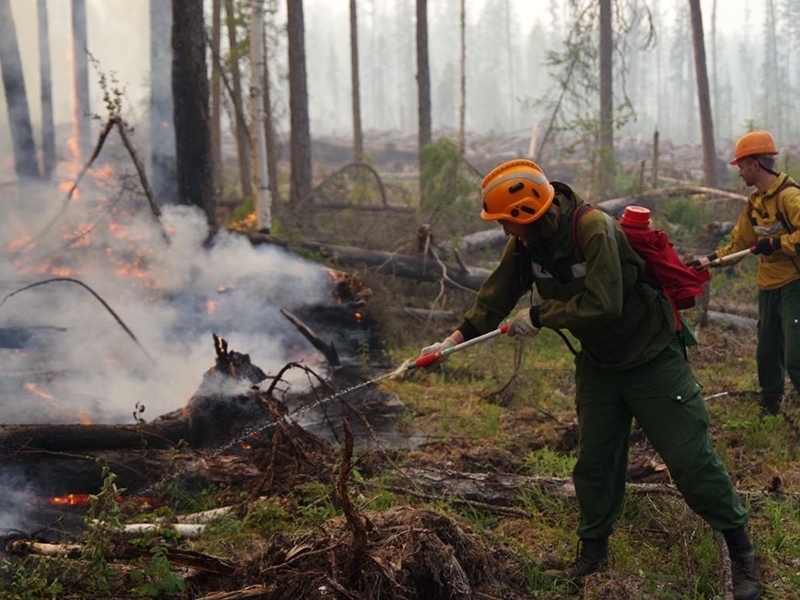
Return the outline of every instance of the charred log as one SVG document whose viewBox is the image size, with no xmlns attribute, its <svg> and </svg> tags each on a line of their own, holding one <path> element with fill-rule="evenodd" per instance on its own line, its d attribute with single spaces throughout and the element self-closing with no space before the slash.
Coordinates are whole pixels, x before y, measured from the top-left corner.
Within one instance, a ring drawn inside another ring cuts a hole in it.
<svg viewBox="0 0 800 600">
<path fill-rule="evenodd" d="M 61 452 L 87 452 L 100 450 L 113 451 L 128 449 L 165 449 L 173 447 L 182 440 L 187 438 L 188 424 L 187 420 L 177 419 L 148 424 L 132 425 L 71 424 L 14 425 L 0 425 L 0 452 L 6 453 L 21 451 Z"/>
</svg>

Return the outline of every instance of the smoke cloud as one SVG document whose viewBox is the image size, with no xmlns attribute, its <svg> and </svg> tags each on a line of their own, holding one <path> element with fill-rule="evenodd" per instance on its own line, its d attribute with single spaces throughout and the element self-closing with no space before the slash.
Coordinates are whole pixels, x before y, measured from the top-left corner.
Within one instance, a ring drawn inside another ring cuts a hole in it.
<svg viewBox="0 0 800 600">
<path fill-rule="evenodd" d="M 279 310 L 293 311 L 331 300 L 331 278 L 324 269 L 273 246 L 254 247 L 245 237 L 223 231 L 208 245 L 205 217 L 198 209 L 186 206 L 166 206 L 158 223 L 138 195 L 132 195 L 128 204 L 139 204 L 139 211 L 106 200 L 103 190 L 82 192 L 79 200 L 71 201 L 62 215 L 58 211 L 58 191 L 27 188 L 8 195 L 0 210 L 0 216 L 7 225 L 0 234 L 7 258 L 0 265 L 0 353 L 4 358 L 0 373 L 0 386 L 5 400 L 0 406 L 0 423 L 133 422 L 133 413 L 145 406 L 145 421 L 184 406 L 216 359 L 212 333 L 227 339 L 230 348 L 249 354 L 253 363 L 272 375 L 291 359 L 305 361 L 311 366 L 321 358 Z M 59 277 L 65 279 L 35 285 Z"/>
</svg>

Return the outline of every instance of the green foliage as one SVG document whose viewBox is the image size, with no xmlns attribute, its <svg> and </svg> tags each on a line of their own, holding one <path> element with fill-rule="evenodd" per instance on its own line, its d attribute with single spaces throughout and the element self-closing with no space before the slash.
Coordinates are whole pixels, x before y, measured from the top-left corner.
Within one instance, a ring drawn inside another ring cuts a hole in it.
<svg viewBox="0 0 800 600">
<path fill-rule="evenodd" d="M 9 600 L 29 600 L 35 598 L 54 598 L 61 597 L 65 589 L 63 583 L 55 574 L 67 572 L 70 567 L 68 560 L 61 557 L 56 557 L 49 561 L 26 561 L 22 564 L 3 559 L 0 563 L 0 597 Z"/>
<path fill-rule="evenodd" d="M 120 504 L 118 500 L 121 490 L 116 487 L 116 476 L 102 459 L 97 462 L 101 466 L 102 486 L 98 493 L 90 496 L 89 507 L 85 520 L 87 531 L 82 548 L 82 556 L 91 567 L 87 572 L 84 583 L 88 588 L 100 592 L 109 592 L 115 575 L 110 563 L 118 537 L 122 527 Z"/>
<path fill-rule="evenodd" d="M 155 530 L 132 542 L 137 545 L 148 548 L 151 556 L 145 561 L 141 569 L 136 569 L 131 572 L 131 580 L 133 584 L 132 592 L 147 596 L 160 597 L 166 594 L 174 594 L 185 591 L 186 587 L 184 579 L 178 574 L 173 572 L 168 557 L 171 533 L 169 530 L 159 531 Z"/>
<path fill-rule="evenodd" d="M 529 453 L 523 459 L 523 465 L 526 470 L 532 474 L 540 476 L 551 477 L 570 477 L 577 458 L 573 455 L 567 455 L 558 452 L 552 448 L 545 447 Z"/>
<path fill-rule="evenodd" d="M 548 146 L 557 141 L 559 134 L 568 133 L 569 143 L 559 146 L 557 153 L 563 156 L 588 156 L 590 169 L 578 179 L 586 180 L 590 198 L 606 197 L 620 191 L 609 188 L 620 183 L 615 158 L 610 148 L 603 148 L 598 142 L 601 138 L 601 117 L 598 110 L 600 104 L 599 55 L 598 33 L 599 27 L 599 2 L 573 2 L 569 6 L 573 18 L 570 24 L 570 30 L 560 49 L 546 51 L 546 64 L 556 80 L 556 84 L 548 87 L 546 95 L 526 103 L 535 105 L 551 113 L 546 128 L 541 136 L 537 153 L 537 161 Z M 631 100 L 627 95 L 626 84 L 628 40 L 635 35 L 640 36 L 644 48 L 651 45 L 653 38 L 652 25 L 641 7 L 634 2 L 614 10 L 614 55 L 617 62 L 613 79 L 621 84 L 613 88 L 620 97 L 613 101 L 610 127 L 620 129 L 636 117 Z"/>
<path fill-rule="evenodd" d="M 445 138 L 441 138 L 423 147 L 422 154 L 424 167 L 421 176 L 421 184 L 422 196 L 420 201 L 419 212 L 431 222 L 437 222 L 437 231 L 443 228 L 448 232 L 459 232 L 458 225 L 466 219 L 473 222 L 480 210 L 480 205 L 475 178 L 465 176 L 462 172 L 462 156 L 456 144 Z"/>
<path fill-rule="evenodd" d="M 249 216 L 254 214 L 255 208 L 255 201 L 253 197 L 249 196 L 243 199 L 236 207 L 233 212 L 232 221 L 237 222 L 244 221 Z"/>
<path fill-rule="evenodd" d="M 670 199 L 659 204 L 659 211 L 660 215 L 674 225 L 679 225 L 686 231 L 690 233 L 697 233 L 703 225 L 716 218 L 708 205 L 701 202 L 691 200 L 687 198 L 677 198 L 675 199 Z"/>
<path fill-rule="evenodd" d="M 309 482 L 302 487 L 300 506 L 298 510 L 296 522 L 299 526 L 315 526 L 335 516 L 340 513 L 335 500 L 335 492 L 332 486 L 317 482 Z"/>
</svg>

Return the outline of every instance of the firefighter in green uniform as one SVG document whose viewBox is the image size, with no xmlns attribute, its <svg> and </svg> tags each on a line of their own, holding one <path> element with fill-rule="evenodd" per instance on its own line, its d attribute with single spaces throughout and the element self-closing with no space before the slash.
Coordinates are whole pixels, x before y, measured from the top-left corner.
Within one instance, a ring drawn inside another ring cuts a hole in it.
<svg viewBox="0 0 800 600">
<path fill-rule="evenodd" d="M 738 166 L 740 176 L 746 185 L 755 187 L 732 232 L 730 243 L 708 256 L 694 261 L 695 266 L 703 268 L 712 260 L 749 248 L 760 255 L 757 272 L 758 301 L 757 366 L 761 407 L 767 414 L 779 413 L 787 373 L 796 390 L 800 393 L 800 256 L 800 187 L 790 176 L 775 170 L 775 156 L 778 152 L 774 139 L 768 131 L 756 130 L 741 136 L 735 146 L 733 159 L 730 164 Z"/>
<path fill-rule="evenodd" d="M 536 163 L 519 159 L 500 164 L 482 182 L 483 220 L 498 221 L 509 238 L 496 269 L 487 278 L 461 325 L 447 339 L 422 349 L 422 355 L 440 351 L 496 329 L 534 284 L 542 302 L 515 312 L 508 334 L 534 336 L 543 327 L 569 330 L 582 344 L 576 356 L 576 401 L 580 438 L 573 478 L 580 511 L 578 557 L 559 577 L 574 581 L 605 566 L 608 558 L 608 540 L 622 505 L 626 479 L 630 429 L 634 417 L 666 464 L 673 479 L 688 505 L 716 530 L 723 532 L 732 558 L 735 600 L 760 599 L 762 590 L 755 554 L 745 527 L 748 516 L 737 497 L 730 479 L 708 436 L 709 417 L 700 388 L 685 358 L 674 315 L 666 295 L 644 282 L 645 262 L 633 251 L 616 220 L 599 210 L 588 211 L 578 222 L 575 241 L 571 229 L 571 214 L 584 201 L 564 183 L 550 182 Z"/>
</svg>

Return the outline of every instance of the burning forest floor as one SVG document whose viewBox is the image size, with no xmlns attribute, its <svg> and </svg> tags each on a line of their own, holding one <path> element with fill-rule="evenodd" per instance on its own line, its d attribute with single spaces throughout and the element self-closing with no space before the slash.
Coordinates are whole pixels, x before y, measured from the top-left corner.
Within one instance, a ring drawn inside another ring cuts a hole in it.
<svg viewBox="0 0 800 600">
<path fill-rule="evenodd" d="M 159 455 L 150 448 L 150 460 L 170 464 L 129 490 L 118 488 L 113 455 L 105 465 L 99 494 L 39 500 L 26 528 L 3 532 L 6 597 L 252 599 L 343 598 L 347 599 L 700 598 L 724 597 L 724 579 L 719 570 L 720 554 L 712 532 L 684 506 L 659 458 L 636 426 L 632 432 L 628 496 L 613 542 L 610 568 L 587 578 L 578 588 L 552 582 L 544 572 L 572 560 L 577 509 L 568 476 L 577 442 L 569 355 L 556 337 L 543 334 L 534 343 L 520 345 L 507 339 L 492 341 L 429 370 L 371 384 L 375 369 L 357 376 L 350 370 L 294 402 L 295 409 L 256 386 L 235 399 L 250 410 L 232 414 L 211 406 L 227 378 L 256 382 L 265 376 L 248 358 L 218 343 L 218 362 L 206 375 L 189 409 L 203 405 L 209 416 L 192 424 L 209 436 Z M 796 597 L 800 559 L 791 540 L 799 531 L 785 520 L 796 516 L 800 473 L 796 455 L 799 417 L 796 399 L 786 404 L 783 417 L 759 419 L 752 394 L 736 391 L 748 374 L 752 340 L 711 326 L 700 331 L 702 342 L 691 358 L 697 374 L 707 374 L 714 439 L 753 515 L 751 527 L 759 548 L 768 588 L 784 599 Z M 323 420 L 331 427 L 325 436 L 309 432 L 298 424 L 307 407 L 332 409 Z M 14 455 L 36 452 L 27 444 Z M 220 426 L 225 418 L 242 429 Z M 29 596 L 12 595 L 24 585 Z M 177 413 L 156 422 L 181 419 Z M 381 436 L 391 430 L 393 443 Z"/>
<path fill-rule="evenodd" d="M 252 248 L 247 240 L 230 237 L 200 254 L 196 241 L 171 234 L 171 246 L 157 249 L 169 258 L 176 249 L 188 250 L 148 279 L 145 298 L 131 310 L 142 318 L 143 347 L 166 346 L 154 370 L 133 347 L 112 358 L 97 350 L 91 368 L 140 360 L 123 387 L 133 388 L 142 372 L 196 373 L 198 352 L 177 364 L 168 359 L 201 338 L 206 351 L 211 331 L 225 331 L 235 348 L 214 335 L 217 362 L 185 396 L 156 388 L 159 396 L 174 395 L 166 413 L 147 422 L 131 402 L 134 425 L 57 424 L 55 404 L 36 425 L 3 426 L 0 436 L 5 485 L 0 490 L 0 598 L 159 598 L 205 600 L 333 598 L 349 600 L 446 600 L 727 598 L 723 553 L 713 532 L 684 505 L 660 459 L 635 424 L 632 430 L 627 495 L 612 541 L 610 566 L 574 587 L 557 583 L 546 574 L 575 557 L 577 507 L 570 479 L 577 444 L 572 355 L 559 337 L 546 330 L 529 343 L 501 337 L 473 347 L 428 370 L 420 369 L 392 379 L 386 375 L 425 345 L 448 334 L 474 296 L 449 290 L 445 312 L 442 280 L 404 281 L 375 267 L 368 274 L 386 284 L 363 289 L 333 270 L 329 274 L 273 248 Z M 768 592 L 774 598 L 800 598 L 800 402 L 789 394 L 779 417 L 761 417 L 756 403 L 754 331 L 713 324 L 696 329 L 701 342 L 688 356 L 708 398 L 713 440 L 751 514 L 751 529 Z M 357 224 L 321 210 L 318 223 L 303 223 L 304 234 L 317 236 L 323 225 L 341 228 L 329 238 L 372 251 L 425 246 L 432 241 L 410 210 L 377 219 L 373 211 L 359 210 Z M 715 296 L 752 304 L 753 276 L 715 278 Z M 55 328 L 35 332 L 48 353 L 64 331 Z M 332 305 L 318 301 L 331 286 L 353 292 Z M 101 336 L 93 327 L 84 344 L 71 341 L 69 349 L 94 347 Z M 100 291 L 112 298 L 118 284 L 109 275 Z M 345 248 L 337 245 L 325 258 L 332 269 Z M 418 322 L 403 309 L 413 306 L 431 318 Z M 61 294 L 52 296 L 83 307 L 82 297 Z M 162 266 L 155 251 L 136 261 Z M 230 277 L 234 266 L 251 267 L 237 279 Z M 183 317 L 166 327 L 160 313 Z M 283 337 L 287 319 L 295 326 L 292 338 Z M 80 326 L 100 322 L 94 310 Z M 30 317 L 30 306 L 17 302 L 22 317 Z M 48 303 L 37 314 L 60 314 Z M 101 393 L 84 385 L 78 393 Z"/>
</svg>

